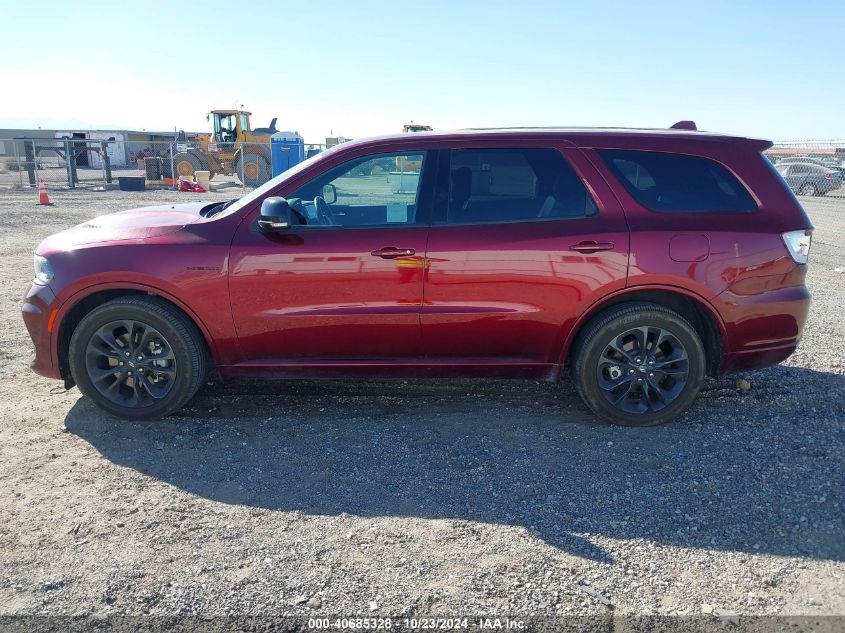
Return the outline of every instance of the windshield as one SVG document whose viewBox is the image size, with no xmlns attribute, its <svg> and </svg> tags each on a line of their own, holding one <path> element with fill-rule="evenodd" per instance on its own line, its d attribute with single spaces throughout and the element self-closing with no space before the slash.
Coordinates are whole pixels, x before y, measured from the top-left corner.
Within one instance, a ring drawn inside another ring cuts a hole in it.
<svg viewBox="0 0 845 633">
<path fill-rule="evenodd" d="M 323 159 L 341 145 L 338 145 L 309 158 L 283 172 L 252 191 L 233 203 L 232 205 L 225 209 L 225 213 L 220 213 L 221 217 L 238 211 L 256 200 L 261 198 L 274 189 L 285 180 L 307 169 L 317 162 Z"/>
</svg>

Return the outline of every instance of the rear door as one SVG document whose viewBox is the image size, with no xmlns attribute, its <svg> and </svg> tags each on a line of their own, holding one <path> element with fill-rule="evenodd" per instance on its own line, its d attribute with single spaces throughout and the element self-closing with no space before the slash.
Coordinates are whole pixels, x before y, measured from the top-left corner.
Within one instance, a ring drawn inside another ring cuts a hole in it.
<svg viewBox="0 0 845 633">
<path fill-rule="evenodd" d="M 595 300 L 626 285 L 629 236 L 622 209 L 605 183 L 578 149 L 537 145 L 526 147 L 458 147 L 442 152 L 435 214 L 428 241 L 426 278 L 421 319 L 424 351 L 434 359 L 459 360 L 484 364 L 544 364 L 557 362 L 566 336 L 577 318 Z"/>
</svg>

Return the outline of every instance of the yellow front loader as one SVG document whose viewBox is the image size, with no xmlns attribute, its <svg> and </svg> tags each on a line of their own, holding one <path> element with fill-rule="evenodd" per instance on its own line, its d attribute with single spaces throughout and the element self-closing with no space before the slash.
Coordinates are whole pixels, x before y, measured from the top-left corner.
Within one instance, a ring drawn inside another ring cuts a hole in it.
<svg viewBox="0 0 845 633">
<path fill-rule="evenodd" d="M 398 171 L 403 172 L 420 172 L 422 165 L 421 160 L 415 160 L 402 156 L 396 158 L 396 166 Z M 403 125 L 403 133 L 414 133 L 419 132 L 430 131 L 434 128 L 428 125 L 411 123 Z"/>
<path fill-rule="evenodd" d="M 202 170 L 209 171 L 212 178 L 217 174 L 234 175 L 246 186 L 257 187 L 271 178 L 270 136 L 277 131 L 275 127 L 276 117 L 272 120 L 268 128 L 252 129 L 250 119 L 251 113 L 239 110 L 214 110 L 208 114 L 208 119 L 213 118 L 213 133 L 200 135 L 196 138 L 192 147 L 182 148 L 174 158 L 175 177 L 193 178 L 195 172 Z"/>
</svg>

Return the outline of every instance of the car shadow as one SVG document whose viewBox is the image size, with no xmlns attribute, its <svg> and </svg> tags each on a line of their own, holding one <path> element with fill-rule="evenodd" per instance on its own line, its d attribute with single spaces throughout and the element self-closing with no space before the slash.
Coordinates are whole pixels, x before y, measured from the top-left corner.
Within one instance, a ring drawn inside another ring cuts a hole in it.
<svg viewBox="0 0 845 633">
<path fill-rule="evenodd" d="M 568 385 L 499 381 L 433 381 L 379 382 L 363 381 L 243 383 L 205 388 L 179 416 L 156 422 L 126 422 L 109 417 L 81 398 L 67 414 L 65 426 L 113 462 L 217 502 L 312 514 L 441 518 L 522 526 L 555 547 L 594 560 L 610 562 L 613 555 L 593 543 L 592 536 L 648 540 L 659 544 L 837 560 L 845 560 L 845 544 L 841 538 L 842 419 L 845 414 L 845 376 L 780 366 L 752 374 L 749 393 L 738 392 L 732 377 L 708 383 L 690 413 L 674 423 L 658 428 L 620 428 L 595 421 Z M 827 394 L 827 401 L 811 403 L 794 395 L 812 383 L 814 392 Z"/>
</svg>

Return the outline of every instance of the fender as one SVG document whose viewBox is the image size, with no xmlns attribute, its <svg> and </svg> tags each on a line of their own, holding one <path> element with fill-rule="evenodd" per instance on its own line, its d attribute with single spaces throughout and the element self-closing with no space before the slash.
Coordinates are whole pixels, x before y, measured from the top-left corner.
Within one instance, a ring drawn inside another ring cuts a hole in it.
<svg viewBox="0 0 845 633">
<path fill-rule="evenodd" d="M 220 342 L 212 336 L 210 330 L 201 317 L 183 301 L 169 292 L 161 290 L 161 288 L 135 281 L 125 281 L 113 280 L 106 282 L 93 284 L 77 290 L 63 300 L 57 312 L 55 320 L 56 326 L 52 328 L 50 341 L 51 359 L 54 367 L 59 367 L 58 354 L 58 335 L 62 324 L 69 311 L 83 299 L 95 293 L 107 290 L 136 290 L 165 299 L 180 308 L 192 321 L 199 329 L 211 352 L 215 364 L 220 364 L 227 360 L 234 350 L 236 356 L 241 356 L 236 336 L 233 340 L 236 350 L 229 349 L 230 344 L 227 340 L 221 347 Z"/>
<path fill-rule="evenodd" d="M 585 323 L 604 308 L 612 300 L 641 291 L 660 291 L 683 295 L 694 300 L 699 304 L 707 309 L 718 326 L 720 336 L 725 343 L 728 339 L 727 329 L 721 315 L 715 308 L 712 303 L 700 294 L 689 289 L 679 286 L 656 284 L 645 284 L 634 286 L 629 286 L 609 294 L 596 301 L 583 311 L 568 332 L 558 356 L 558 363 L 561 368 L 565 362 L 575 338 Z"/>
</svg>

